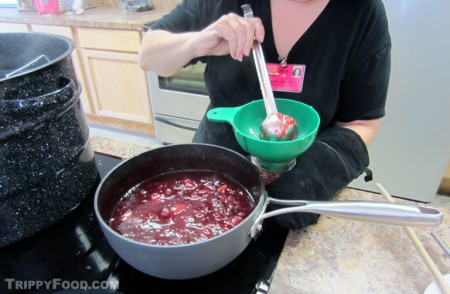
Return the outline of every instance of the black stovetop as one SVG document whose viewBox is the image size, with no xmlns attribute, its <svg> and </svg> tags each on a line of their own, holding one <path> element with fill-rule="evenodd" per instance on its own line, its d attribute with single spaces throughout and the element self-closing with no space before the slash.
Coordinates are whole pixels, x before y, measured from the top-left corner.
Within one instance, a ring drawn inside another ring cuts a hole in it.
<svg viewBox="0 0 450 294">
<path fill-rule="evenodd" d="M 93 206 L 93 202 L 96 186 L 78 207 L 56 224 L 30 238 L 4 248 L 0 248 L 0 293 L 141 293 L 144 288 L 146 293 L 249 293 L 267 293 L 276 264 L 287 235 L 287 230 L 276 225 L 269 219 L 264 222 L 263 231 L 256 240 L 252 240 L 242 254 L 221 270 L 204 277 L 181 281 L 161 279 L 149 276 L 134 269 L 119 258 L 111 248 L 102 233 L 96 219 Z M 120 163 L 122 159 L 96 153 L 95 158 L 100 175 L 97 186 L 102 178 L 115 166 Z M 91 289 L 87 290 L 79 289 L 84 286 L 102 288 L 97 290 Z M 104 290 L 106 286 L 119 287 L 114 290 Z"/>
</svg>

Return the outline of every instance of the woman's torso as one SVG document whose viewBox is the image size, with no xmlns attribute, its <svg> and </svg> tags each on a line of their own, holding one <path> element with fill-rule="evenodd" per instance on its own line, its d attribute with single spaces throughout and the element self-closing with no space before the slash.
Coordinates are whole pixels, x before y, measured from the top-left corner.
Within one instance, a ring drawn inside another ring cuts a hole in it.
<svg viewBox="0 0 450 294">
<path fill-rule="evenodd" d="M 241 5 L 249 2 L 256 17 L 260 17 L 264 23 L 266 34 L 262 47 L 267 63 L 278 64 L 280 55 L 286 54 L 288 64 L 305 66 L 301 90 L 297 91 L 274 91 L 275 97 L 293 99 L 313 106 L 318 112 L 321 118 L 320 130 L 332 124 L 339 118 L 350 120 L 360 114 L 354 111 L 351 103 L 342 103 L 342 92 L 348 93 L 344 82 L 364 58 L 380 50 L 382 36 L 377 36 L 372 40 L 367 40 L 367 31 L 384 28 L 370 28 L 370 21 L 378 23 L 369 19 L 371 12 L 379 18 L 377 7 L 379 0 L 333 0 L 329 2 L 321 0 L 311 0 L 316 4 L 294 3 L 296 8 L 287 6 L 288 0 L 279 0 L 275 1 L 263 0 L 234 1 L 226 0 L 208 1 L 196 0 L 185 3 L 192 3 L 191 11 L 204 9 L 200 15 L 190 20 L 197 22 L 184 29 L 191 30 L 198 30 L 213 22 L 225 14 L 232 12 L 242 15 Z M 207 64 L 205 78 L 211 102 L 210 107 L 230 107 L 242 105 L 251 101 L 262 98 L 253 58 L 248 56 L 241 62 L 234 60 L 228 56 L 208 56 L 199 59 Z M 232 128 L 227 124 L 213 123 L 204 118 L 194 141 L 223 145 L 242 152 L 234 139 Z M 361 115 L 368 111 L 364 109 L 365 102 L 358 106 Z M 299 8 L 309 4 L 308 13 Z M 178 24 L 183 30 L 183 22 L 188 23 L 189 19 L 185 19 Z M 174 17 L 172 23 L 179 20 Z"/>
</svg>

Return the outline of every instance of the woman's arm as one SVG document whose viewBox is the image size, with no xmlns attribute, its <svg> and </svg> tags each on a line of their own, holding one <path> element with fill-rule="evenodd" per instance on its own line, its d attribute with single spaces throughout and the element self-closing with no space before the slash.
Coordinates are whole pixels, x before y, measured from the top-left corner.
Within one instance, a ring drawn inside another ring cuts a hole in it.
<svg viewBox="0 0 450 294">
<path fill-rule="evenodd" d="M 343 127 L 350 129 L 357 133 L 368 147 L 369 143 L 370 144 L 376 135 L 378 131 L 380 124 L 380 119 L 374 119 L 372 120 L 357 120 L 350 122 L 336 122 L 336 126 Z"/>
<path fill-rule="evenodd" d="M 175 34 L 161 30 L 150 30 L 144 35 L 139 54 L 139 65 L 144 70 L 155 72 L 162 76 L 170 76 L 174 74 L 191 60 L 197 56 L 195 43 L 193 41 L 196 33 L 185 33 Z"/>
<path fill-rule="evenodd" d="M 190 61 L 195 58 L 203 56 L 209 56 L 213 55 L 218 56 L 230 54 L 233 59 L 241 61 L 244 55 L 249 56 L 254 38 L 261 43 L 264 37 L 264 29 L 261 20 L 258 18 L 245 19 L 235 14 L 231 13 L 224 16 L 201 31 L 197 32 L 176 33 L 160 30 L 150 30 L 144 36 L 141 46 L 139 56 L 139 64 L 142 69 L 153 71 L 162 76 L 169 76 L 174 74 Z"/>
</svg>

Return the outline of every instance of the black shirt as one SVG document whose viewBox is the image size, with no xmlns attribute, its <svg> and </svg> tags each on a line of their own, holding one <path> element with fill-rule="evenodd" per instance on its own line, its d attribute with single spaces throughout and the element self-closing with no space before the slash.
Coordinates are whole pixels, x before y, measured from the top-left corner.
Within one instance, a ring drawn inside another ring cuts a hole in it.
<svg viewBox="0 0 450 294">
<path fill-rule="evenodd" d="M 388 86 L 390 70 L 390 51 L 391 43 L 385 10 L 381 0 L 331 0 L 315 21 L 293 47 L 286 58 L 289 64 L 306 64 L 302 93 L 282 92 L 274 92 L 275 98 L 287 98 L 297 100 L 310 105 L 319 113 L 321 120 L 319 132 L 332 125 L 337 121 L 346 122 L 379 118 L 383 116 Z M 266 33 L 262 46 L 267 63 L 279 63 L 273 35 L 270 4 L 270 0 L 250 0 L 246 1 L 232 0 L 187 0 L 178 5 L 174 10 L 153 25 L 151 29 L 162 29 L 174 32 L 199 31 L 218 19 L 223 15 L 231 12 L 242 15 L 241 4 L 250 3 L 255 16 L 262 18 Z M 246 56 L 242 62 L 236 61 L 228 56 L 207 56 L 191 62 L 201 61 L 207 64 L 204 76 L 211 102 L 210 108 L 242 105 L 251 101 L 262 98 L 253 58 Z M 233 149 L 245 154 L 237 144 L 231 126 L 224 123 L 213 123 L 204 118 L 194 138 L 194 142 L 202 142 L 220 145 Z"/>
</svg>

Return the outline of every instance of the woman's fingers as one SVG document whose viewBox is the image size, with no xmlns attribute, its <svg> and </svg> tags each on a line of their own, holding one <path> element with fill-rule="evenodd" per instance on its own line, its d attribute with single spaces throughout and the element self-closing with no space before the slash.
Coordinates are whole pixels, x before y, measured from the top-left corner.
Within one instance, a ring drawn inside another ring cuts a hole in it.
<svg viewBox="0 0 450 294">
<path fill-rule="evenodd" d="M 255 37 L 261 43 L 264 37 L 264 29 L 261 20 L 257 18 L 246 19 L 235 14 L 231 13 L 220 18 L 213 26 L 217 32 L 218 36 L 228 43 L 229 53 L 233 59 L 242 61 L 244 55 L 249 56 Z"/>
<path fill-rule="evenodd" d="M 233 59 L 239 59 L 238 52 L 238 46 L 240 37 L 240 26 L 238 16 L 233 14 L 229 14 L 221 17 L 218 21 L 217 24 L 220 31 L 220 36 L 228 43 L 229 53 Z"/>
</svg>

